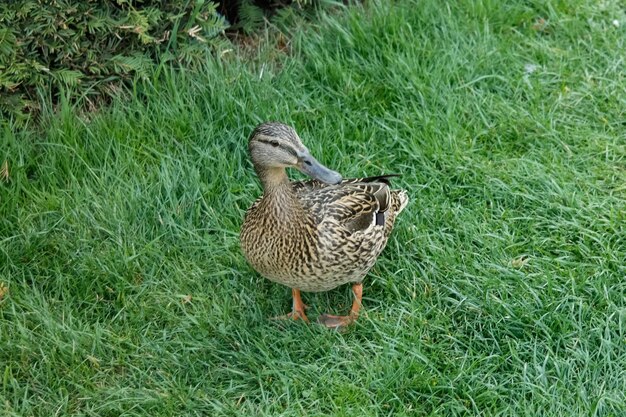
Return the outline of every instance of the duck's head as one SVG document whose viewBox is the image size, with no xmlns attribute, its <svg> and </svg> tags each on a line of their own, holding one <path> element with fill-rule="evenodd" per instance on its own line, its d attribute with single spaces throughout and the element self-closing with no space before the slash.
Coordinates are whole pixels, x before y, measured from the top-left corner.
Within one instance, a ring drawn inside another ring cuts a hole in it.
<svg viewBox="0 0 626 417">
<path fill-rule="evenodd" d="M 284 175 L 284 168 L 289 167 L 295 168 L 313 178 L 328 184 L 338 184 L 342 179 L 340 174 L 325 167 L 316 160 L 302 143 L 295 130 L 289 126 L 278 122 L 266 122 L 257 126 L 250 137 L 249 144 L 249 152 L 255 169 L 261 178 L 274 175 Z"/>
</svg>

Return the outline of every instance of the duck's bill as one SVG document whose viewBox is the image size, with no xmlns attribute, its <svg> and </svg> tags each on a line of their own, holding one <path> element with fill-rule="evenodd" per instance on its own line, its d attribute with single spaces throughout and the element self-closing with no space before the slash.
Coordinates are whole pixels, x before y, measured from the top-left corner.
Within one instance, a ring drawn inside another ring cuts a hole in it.
<svg viewBox="0 0 626 417">
<path fill-rule="evenodd" d="M 339 184 L 342 180 L 342 176 L 337 172 L 329 169 L 323 165 L 318 162 L 315 158 L 310 155 L 307 155 L 302 158 L 301 162 L 298 167 L 299 170 L 312 178 L 328 184 Z"/>
</svg>

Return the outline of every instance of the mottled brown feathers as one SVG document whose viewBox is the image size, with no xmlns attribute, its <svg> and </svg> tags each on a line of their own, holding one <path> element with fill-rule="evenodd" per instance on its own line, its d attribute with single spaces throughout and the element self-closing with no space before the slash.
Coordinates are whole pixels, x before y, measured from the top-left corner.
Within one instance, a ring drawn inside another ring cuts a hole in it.
<svg viewBox="0 0 626 417">
<path fill-rule="evenodd" d="M 404 190 L 390 190 L 390 179 L 393 175 L 343 180 L 340 184 L 329 185 L 316 180 L 289 182 L 286 175 L 273 174 L 277 179 L 270 181 L 266 178 L 261 178 L 265 193 L 247 211 L 241 231 L 241 247 L 248 261 L 264 277 L 287 286 L 305 291 L 325 291 L 349 282 L 361 282 L 385 246 L 398 214 L 403 210 L 409 200 Z M 295 134 L 294 130 L 279 124 L 274 126 L 270 125 L 255 129 L 255 134 L 265 141 L 271 141 L 273 137 Z M 268 171 L 258 162 L 260 158 L 255 161 L 255 168 L 261 177 Z"/>
</svg>

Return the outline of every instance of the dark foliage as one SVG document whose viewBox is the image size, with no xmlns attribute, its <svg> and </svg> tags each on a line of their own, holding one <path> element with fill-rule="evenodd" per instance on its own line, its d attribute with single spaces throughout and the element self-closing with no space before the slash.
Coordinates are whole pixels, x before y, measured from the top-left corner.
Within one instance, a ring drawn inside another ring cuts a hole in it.
<svg viewBox="0 0 626 417">
<path fill-rule="evenodd" d="M 216 37 L 228 26 L 217 10 L 217 4 L 202 0 L 176 0 L 172 1 L 150 0 L 21 0 L 0 3 L 0 113 L 17 121 L 23 120 L 39 109 L 38 92 L 50 94 L 54 100 L 62 90 L 72 90 L 73 96 L 96 97 L 109 94 L 120 80 L 148 74 L 151 66 L 156 62 L 175 60 L 189 65 L 200 61 L 217 41 Z"/>
</svg>

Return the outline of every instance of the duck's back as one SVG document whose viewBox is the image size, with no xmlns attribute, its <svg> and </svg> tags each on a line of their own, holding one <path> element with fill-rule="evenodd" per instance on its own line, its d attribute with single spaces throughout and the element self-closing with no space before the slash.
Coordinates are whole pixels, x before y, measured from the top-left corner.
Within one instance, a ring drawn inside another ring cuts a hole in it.
<svg viewBox="0 0 626 417">
<path fill-rule="evenodd" d="M 389 178 L 396 175 L 385 175 L 375 177 L 348 179 L 336 185 L 328 185 L 315 180 L 293 182 L 293 188 L 305 207 L 312 213 L 318 223 L 330 218 L 335 219 L 347 233 L 367 232 L 377 226 L 383 226 L 386 237 L 391 232 L 396 217 L 404 208 L 408 202 L 408 196 L 404 190 L 391 190 Z"/>
</svg>

